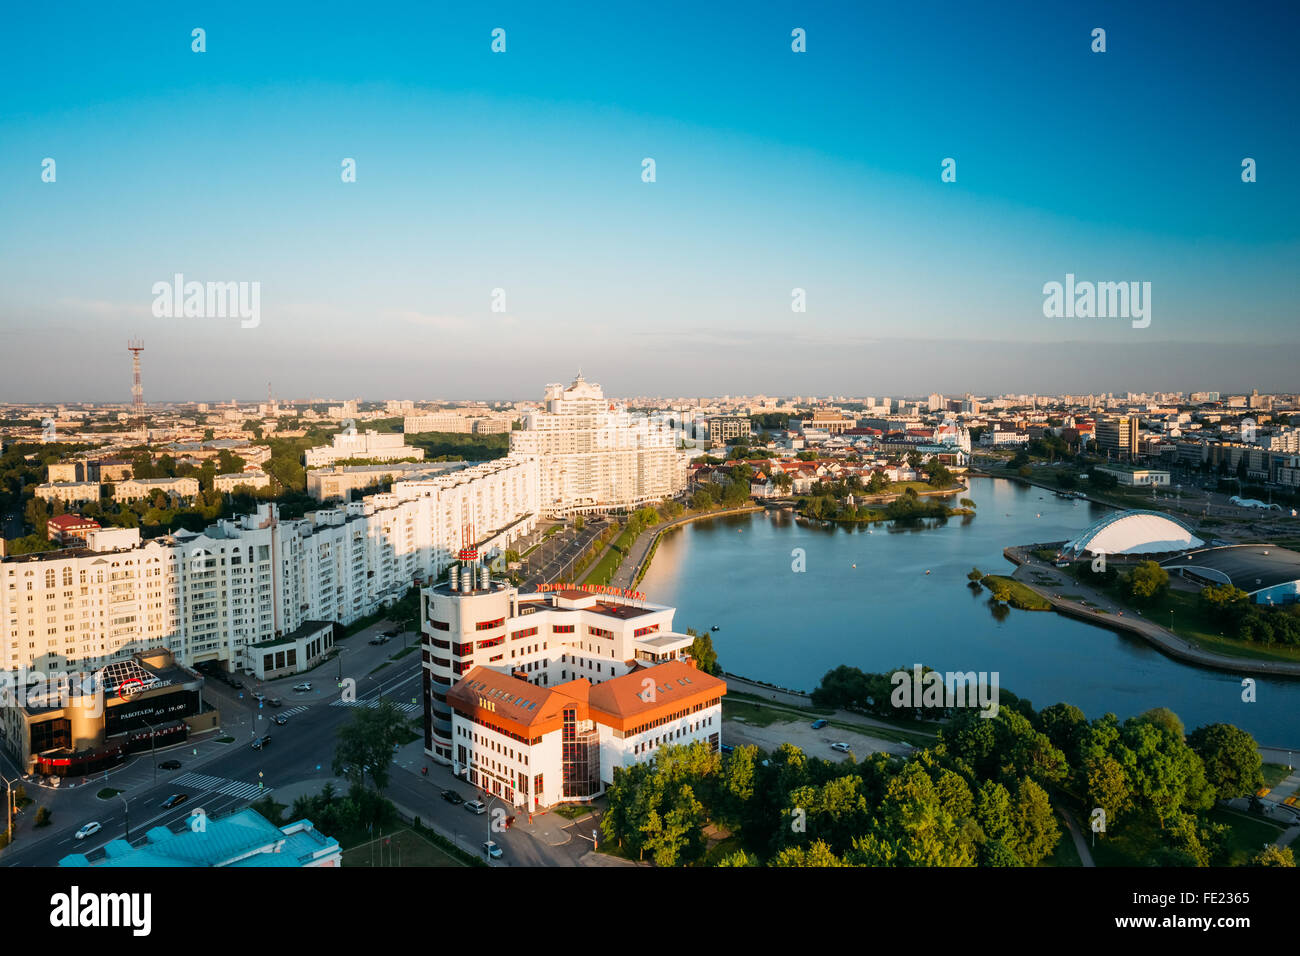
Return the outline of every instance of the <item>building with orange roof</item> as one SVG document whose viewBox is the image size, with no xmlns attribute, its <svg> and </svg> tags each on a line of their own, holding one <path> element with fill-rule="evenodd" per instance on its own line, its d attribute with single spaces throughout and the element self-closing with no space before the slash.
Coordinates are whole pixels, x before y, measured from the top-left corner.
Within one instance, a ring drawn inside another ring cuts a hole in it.
<svg viewBox="0 0 1300 956">
<path fill-rule="evenodd" d="M 464 743 L 455 739 L 451 693 L 473 670 L 485 670 L 534 688 L 536 695 L 546 691 L 575 694 L 579 684 L 598 690 L 610 681 L 673 663 L 686 666 L 695 637 L 673 631 L 674 608 L 645 601 L 644 596 L 608 589 L 599 594 L 572 586 L 525 594 L 503 581 L 492 580 L 475 560 L 452 568 L 451 580 L 421 590 L 422 668 L 425 720 L 425 753 L 439 764 L 457 763 L 454 747 Z"/>
<path fill-rule="evenodd" d="M 702 742 L 716 751 L 720 747 L 721 701 L 726 692 L 725 681 L 699 671 L 691 660 L 676 659 L 594 684 L 583 678 L 544 688 L 488 667 L 476 666 L 448 691 L 453 743 L 452 770 L 486 794 L 529 812 L 565 802 L 586 801 L 601 795 L 613 780 L 614 769 L 651 760 L 662 745 Z"/>
</svg>

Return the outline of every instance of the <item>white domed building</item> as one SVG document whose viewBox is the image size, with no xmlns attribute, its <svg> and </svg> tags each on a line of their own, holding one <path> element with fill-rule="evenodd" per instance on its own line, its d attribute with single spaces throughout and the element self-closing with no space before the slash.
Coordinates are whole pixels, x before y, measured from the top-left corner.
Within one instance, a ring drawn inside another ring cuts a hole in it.
<svg viewBox="0 0 1300 956">
<path fill-rule="evenodd" d="M 1154 555 L 1186 551 L 1204 546 L 1205 542 L 1194 534 L 1189 527 L 1177 519 L 1159 512 L 1142 510 L 1111 513 L 1094 523 L 1061 548 L 1061 556 L 1066 559 L 1076 559 L 1103 554 L 1111 556 L 1131 556 Z"/>
</svg>

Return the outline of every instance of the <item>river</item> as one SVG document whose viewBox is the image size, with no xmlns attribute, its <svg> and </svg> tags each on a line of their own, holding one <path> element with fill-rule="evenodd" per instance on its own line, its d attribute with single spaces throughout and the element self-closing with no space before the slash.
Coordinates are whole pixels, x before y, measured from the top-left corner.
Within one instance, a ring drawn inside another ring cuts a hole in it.
<svg viewBox="0 0 1300 956">
<path fill-rule="evenodd" d="M 1049 491 L 999 479 L 972 478 L 969 496 L 977 503 L 977 516 L 924 527 L 808 525 L 774 512 L 701 520 L 664 536 L 640 588 L 651 601 L 677 607 L 674 629 L 721 627 L 712 637 L 722 665 L 731 672 L 789 688 L 812 690 L 826 671 L 843 663 L 878 673 L 921 663 L 942 671 L 998 672 L 1001 687 L 1029 700 L 1039 709 L 1062 700 L 1078 706 L 1090 719 L 1112 711 L 1122 718 L 1162 705 L 1179 714 L 1188 730 L 1220 720 L 1244 728 L 1263 746 L 1300 747 L 1300 681 L 1256 677 L 1256 702 L 1242 702 L 1241 676 L 1200 668 L 1170 659 L 1139 638 L 1048 612 L 1009 611 L 999 621 L 988 607 L 987 592 L 972 594 L 964 575 L 973 567 L 1008 575 L 1014 567 L 1001 554 L 1006 545 L 1068 539 L 1111 509 L 1085 501 L 1061 499 Z M 804 549 L 806 571 L 793 571 L 795 549 Z"/>
</svg>

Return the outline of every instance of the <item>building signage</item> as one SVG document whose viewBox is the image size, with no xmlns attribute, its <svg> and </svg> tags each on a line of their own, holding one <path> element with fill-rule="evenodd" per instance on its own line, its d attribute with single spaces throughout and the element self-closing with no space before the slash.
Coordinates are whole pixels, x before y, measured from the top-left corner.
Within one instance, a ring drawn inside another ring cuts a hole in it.
<svg viewBox="0 0 1300 956">
<path fill-rule="evenodd" d="M 639 601 L 646 601 L 645 593 L 611 586 L 563 583 L 541 584 L 536 590 L 544 592 L 549 591 L 577 590 L 595 594 L 623 597 L 630 600 Z"/>
</svg>

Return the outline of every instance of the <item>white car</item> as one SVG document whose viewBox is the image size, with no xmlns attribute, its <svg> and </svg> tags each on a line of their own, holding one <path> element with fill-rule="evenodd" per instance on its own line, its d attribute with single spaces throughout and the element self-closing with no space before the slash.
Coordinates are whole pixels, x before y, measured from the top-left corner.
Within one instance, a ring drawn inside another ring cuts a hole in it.
<svg viewBox="0 0 1300 956">
<path fill-rule="evenodd" d="M 838 742 L 831 744 L 831 749 L 843 753 L 849 753 L 851 748 L 846 742 Z"/>
<path fill-rule="evenodd" d="M 465 809 L 470 812 L 480 815 L 486 812 L 486 805 L 481 801 L 476 800 L 465 803 Z"/>
<path fill-rule="evenodd" d="M 312 685 L 310 681 L 305 681 L 298 684 L 293 687 L 294 691 L 304 692 L 311 691 Z"/>
<path fill-rule="evenodd" d="M 101 822 L 90 822 L 81 827 L 74 835 L 76 840 L 82 840 L 100 831 L 102 828 Z"/>
</svg>

